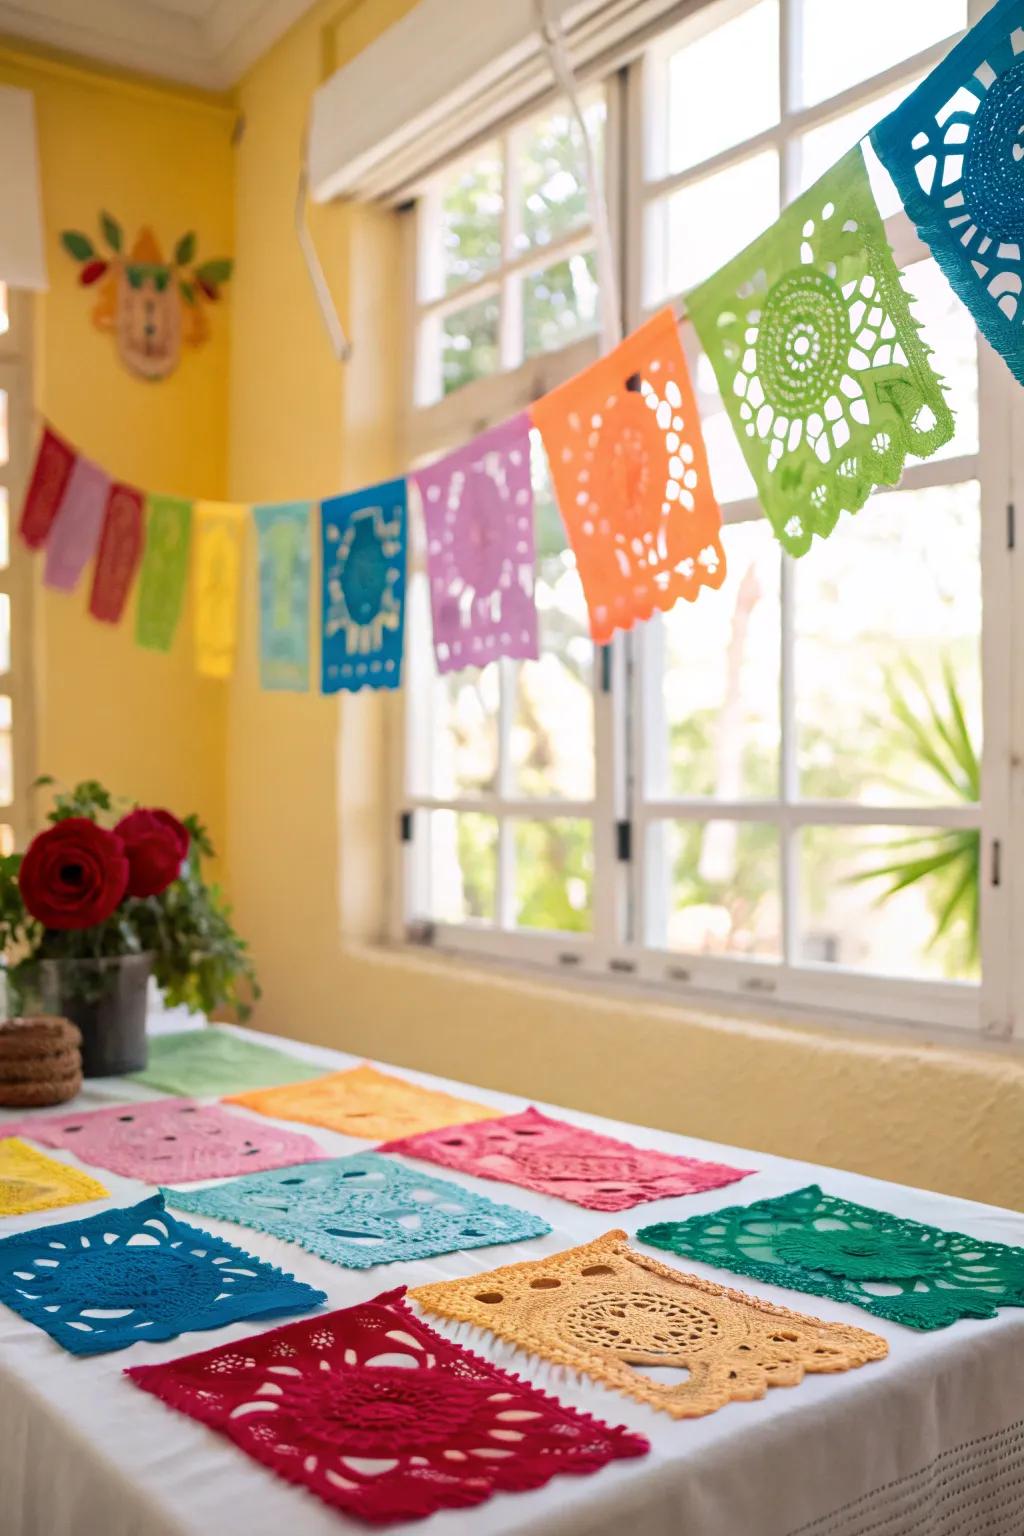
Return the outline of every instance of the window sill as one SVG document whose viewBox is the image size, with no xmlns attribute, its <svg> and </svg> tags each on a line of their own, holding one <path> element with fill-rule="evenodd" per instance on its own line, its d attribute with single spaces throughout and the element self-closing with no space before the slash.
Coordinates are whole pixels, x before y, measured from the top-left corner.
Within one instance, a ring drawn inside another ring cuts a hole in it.
<svg viewBox="0 0 1024 1536">
<path fill-rule="evenodd" d="M 843 1038 L 844 1046 L 901 1046 L 916 1050 L 982 1053 L 1024 1058 L 1024 1043 L 955 1024 L 940 1024 L 932 1017 L 882 1018 L 852 1009 L 783 1002 L 760 993 L 731 997 L 722 991 L 686 984 L 676 988 L 641 974 L 580 969 L 566 970 L 549 963 L 409 942 L 347 942 L 346 955 L 372 968 L 399 967 L 413 984 L 418 977 L 503 989 L 512 986 L 551 1008 L 579 1006 L 578 999 L 588 997 L 599 1011 L 636 1006 L 673 1022 L 703 1024 L 748 1035 L 752 1029 L 762 1036 Z"/>
</svg>

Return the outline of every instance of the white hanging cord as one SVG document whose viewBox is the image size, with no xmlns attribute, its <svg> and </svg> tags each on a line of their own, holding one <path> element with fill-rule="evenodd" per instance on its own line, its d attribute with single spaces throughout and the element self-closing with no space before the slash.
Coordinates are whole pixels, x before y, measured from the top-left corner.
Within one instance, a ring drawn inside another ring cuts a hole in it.
<svg viewBox="0 0 1024 1536">
<path fill-rule="evenodd" d="M 590 134 L 579 102 L 574 75 L 557 9 L 558 0 L 535 0 L 539 30 L 555 79 L 567 98 L 582 140 L 587 197 L 594 231 L 603 349 L 608 351 L 622 340 L 621 305 L 606 201 Z"/>
<path fill-rule="evenodd" d="M 303 138 L 295 208 L 295 230 L 331 347 L 339 363 L 347 363 L 352 356 L 352 347 L 343 327 L 331 294 L 321 262 L 306 219 L 308 196 L 308 144 L 309 130 L 307 125 Z"/>
</svg>

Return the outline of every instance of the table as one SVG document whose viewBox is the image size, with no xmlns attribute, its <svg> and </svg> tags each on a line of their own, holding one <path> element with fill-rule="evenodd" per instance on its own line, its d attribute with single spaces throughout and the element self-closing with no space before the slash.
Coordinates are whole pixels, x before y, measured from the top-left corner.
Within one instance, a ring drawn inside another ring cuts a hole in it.
<svg viewBox="0 0 1024 1536">
<path fill-rule="evenodd" d="M 875 1319 L 857 1308 L 731 1276 L 662 1254 L 661 1258 L 796 1310 L 880 1332 L 890 1343 L 889 1360 L 847 1374 L 810 1377 L 794 1389 L 774 1389 L 760 1402 L 733 1404 L 702 1420 L 677 1422 L 489 1338 L 484 1352 L 576 1407 L 646 1434 L 652 1453 L 584 1478 L 556 1478 L 540 1491 L 496 1496 L 483 1506 L 389 1529 L 443 1536 L 744 1536 L 1015 1536 L 1024 1531 L 1024 1309 L 1006 1309 L 993 1321 L 966 1321 L 926 1335 Z M 175 1358 L 276 1325 L 249 1322 L 92 1358 L 72 1358 L 43 1333 L 0 1305 L 0 1536 L 330 1536 L 366 1529 L 271 1475 L 211 1430 L 169 1410 L 122 1379 L 125 1366 Z M 612 1217 L 522 1190 L 419 1165 L 431 1173 L 542 1214 L 554 1229 L 545 1239 L 357 1272 L 335 1267 L 277 1239 L 221 1222 L 200 1223 L 327 1292 L 329 1307 L 350 1306 L 405 1281 L 411 1286 L 556 1252 L 621 1225 L 632 1237 L 639 1225 L 784 1193 L 816 1181 L 835 1194 L 992 1240 L 1024 1245 L 1024 1215 L 732 1147 L 630 1126 L 540 1104 L 555 1113 L 638 1144 L 758 1169 L 740 1184 L 698 1196 L 650 1203 Z M 160 1096 L 122 1079 L 89 1081 L 75 1108 Z M 519 1099 L 393 1067 L 413 1079 L 511 1110 L 524 1107 Z M 138 1182 L 93 1169 L 111 1191 L 113 1205 L 132 1204 L 153 1190 Z M 341 1069 L 357 1058 L 287 1041 L 273 1041 L 307 1060 Z M 332 1155 L 368 1150 L 371 1144 L 302 1125 Z M 4 1221 L 3 1232 L 72 1218 L 79 1212 L 70 1208 Z M 431 1324 L 455 1338 L 457 1330 L 431 1317 Z M 850 1114 L 867 1114 L 870 1107 L 851 1103 Z"/>
</svg>

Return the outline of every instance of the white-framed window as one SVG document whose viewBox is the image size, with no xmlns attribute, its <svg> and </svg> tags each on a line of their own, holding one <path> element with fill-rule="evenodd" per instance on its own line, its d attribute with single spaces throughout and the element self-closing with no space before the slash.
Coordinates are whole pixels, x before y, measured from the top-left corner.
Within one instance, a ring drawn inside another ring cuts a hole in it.
<svg viewBox="0 0 1024 1536">
<path fill-rule="evenodd" d="M 881 492 L 797 562 L 775 543 L 691 327 L 682 325 L 725 528 L 728 582 L 593 654 L 578 577 L 549 493 L 542 449 L 536 448 L 542 660 L 436 677 L 421 552 L 415 552 L 408 629 L 407 727 L 401 755 L 402 844 L 396 926 L 443 947 L 633 978 L 686 997 L 720 997 L 1009 1033 L 1012 1023 L 1011 846 L 1013 571 L 1006 547 L 1014 484 L 1011 376 L 986 347 L 906 218 L 887 176 L 865 149 L 888 234 L 957 414 L 956 438 L 933 460 L 910 463 L 899 489 Z M 603 152 L 629 328 L 733 256 L 916 84 L 970 23 L 967 0 L 713 0 L 589 93 L 604 108 Z M 537 252 L 519 255 L 521 167 L 511 146 L 535 140 L 529 122 L 435 178 L 413 210 L 409 450 L 414 463 L 515 412 L 590 357 L 573 314 L 561 320 L 574 344 L 546 354 L 523 346 L 521 261 L 536 270 Z M 481 185 L 466 256 L 445 198 Z M 483 348 L 465 298 L 494 305 Z M 587 215 L 552 237 L 593 249 Z M 550 160 L 555 176 L 582 164 L 578 150 Z M 578 324 L 596 325 L 596 301 L 587 299 Z"/>
<path fill-rule="evenodd" d="M 15 536 L 14 521 L 30 468 L 32 434 L 31 379 L 31 301 L 28 294 L 12 291 L 0 282 L 0 854 L 23 848 L 31 832 L 31 786 L 34 776 L 34 703 L 32 653 L 32 560 Z"/>
</svg>

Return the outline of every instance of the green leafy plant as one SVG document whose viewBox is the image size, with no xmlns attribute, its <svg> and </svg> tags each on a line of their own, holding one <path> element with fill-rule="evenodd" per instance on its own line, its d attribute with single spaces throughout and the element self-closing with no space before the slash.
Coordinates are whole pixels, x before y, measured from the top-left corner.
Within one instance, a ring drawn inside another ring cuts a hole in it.
<svg viewBox="0 0 1024 1536">
<path fill-rule="evenodd" d="M 883 903 L 901 891 L 917 886 L 926 888 L 935 921 L 928 948 L 933 949 L 946 934 L 959 933 L 968 965 L 976 964 L 979 951 L 980 832 L 976 829 L 951 828 L 912 835 L 890 842 L 884 849 L 887 861 L 849 877 L 851 883 L 888 882 L 876 901 Z M 943 664 L 941 693 L 934 692 L 917 666 L 904 666 L 905 684 L 895 672 L 887 675 L 885 689 L 890 714 L 884 727 L 892 740 L 894 726 L 902 752 L 942 784 L 945 795 L 966 804 L 976 804 L 980 798 L 981 764 L 971 736 L 952 665 L 947 659 Z"/>
<path fill-rule="evenodd" d="M 30 914 L 18 879 L 25 856 L 18 853 L 0 858 L 0 948 L 15 997 L 33 995 L 40 962 L 47 960 L 99 960 L 149 952 L 153 958 L 153 974 L 170 1006 L 185 1005 L 204 1014 L 228 1008 L 240 1020 L 248 1017 L 260 990 L 246 943 L 233 928 L 230 910 L 219 888 L 203 879 L 202 862 L 215 854 L 206 828 L 194 814 L 182 820 L 189 837 L 188 852 L 176 875 L 157 895 L 126 895 L 109 917 L 88 927 L 49 928 Z M 88 779 L 67 790 L 56 790 L 46 820 L 52 828 L 72 818 L 82 818 L 104 828 L 113 828 L 134 805 L 116 800 L 100 782 Z M 47 777 L 37 779 L 35 788 L 51 788 L 55 781 Z"/>
</svg>

